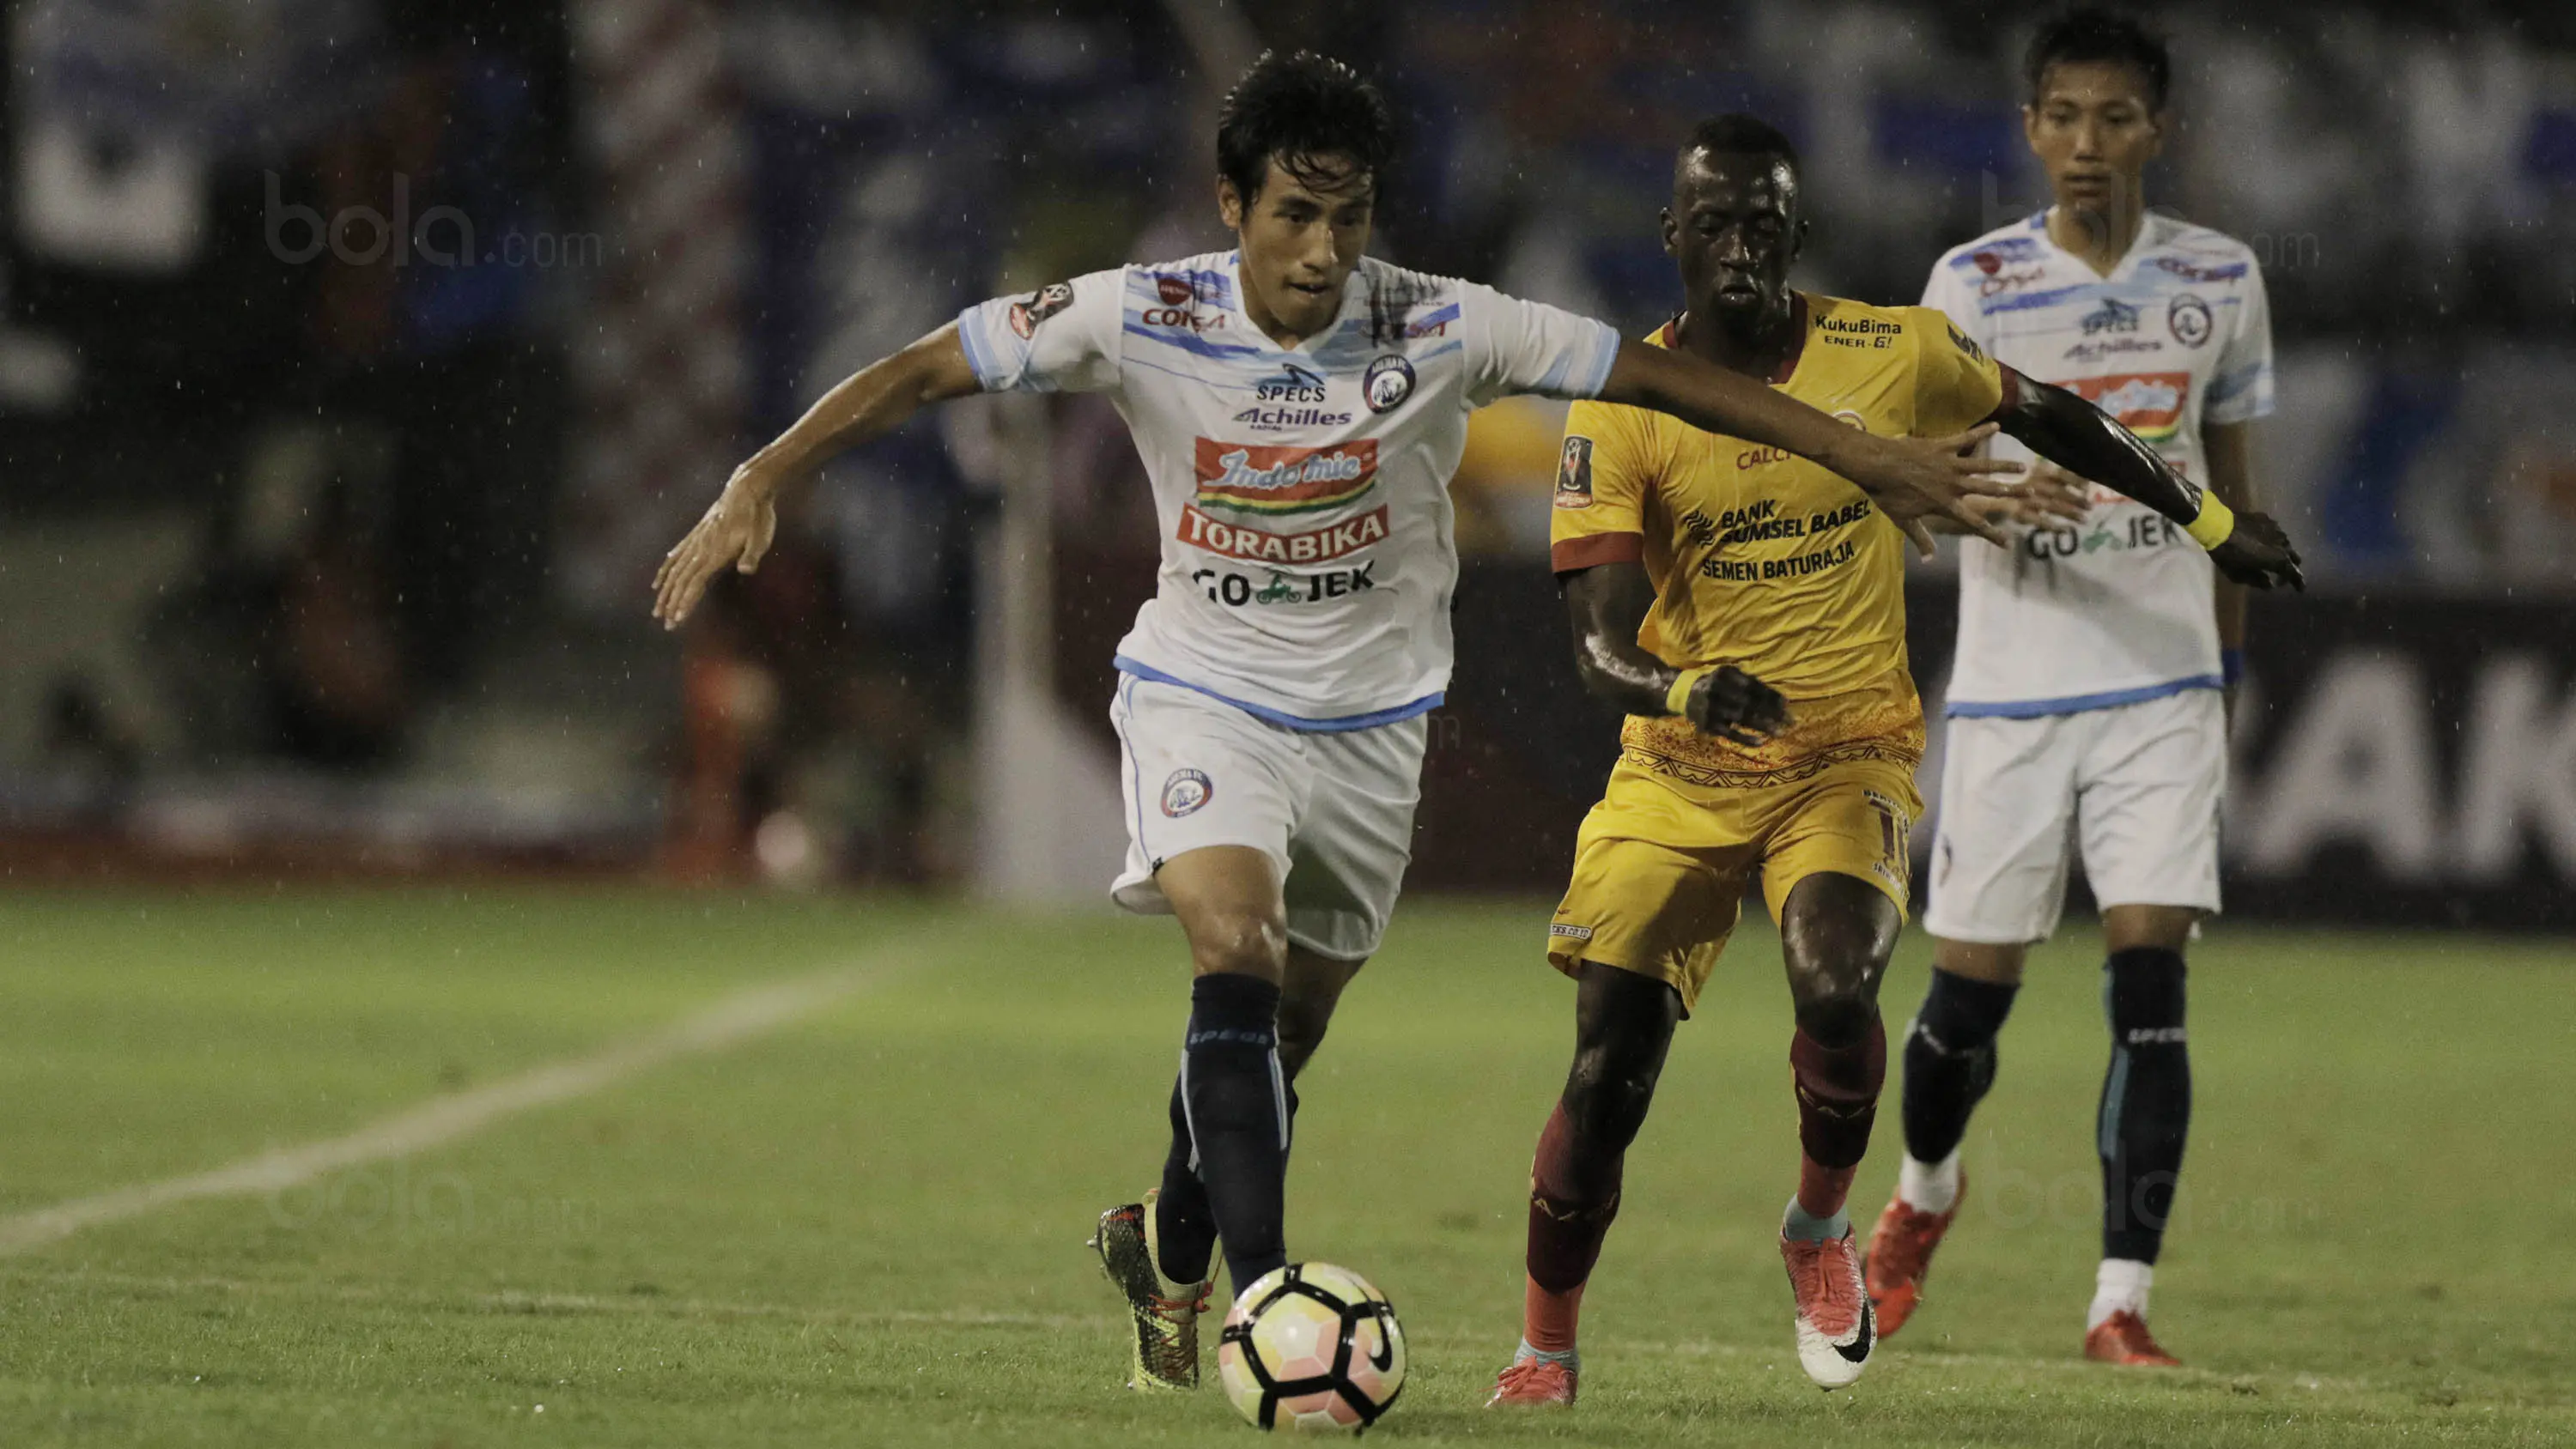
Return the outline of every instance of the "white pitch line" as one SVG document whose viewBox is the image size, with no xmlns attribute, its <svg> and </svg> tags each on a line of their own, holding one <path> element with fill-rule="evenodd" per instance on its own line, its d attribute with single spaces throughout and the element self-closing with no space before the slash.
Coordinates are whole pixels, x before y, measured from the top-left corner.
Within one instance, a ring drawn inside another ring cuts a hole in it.
<svg viewBox="0 0 2576 1449">
<path fill-rule="evenodd" d="M 598 1092 L 626 1078 L 686 1057 L 717 1052 L 776 1031 L 864 990 L 885 974 L 888 953 L 876 952 L 867 961 L 736 993 L 666 1028 L 482 1087 L 440 1097 L 340 1137 L 275 1150 L 204 1172 L 125 1187 L 0 1219 L 0 1256 L 18 1255 L 62 1240 L 88 1228 L 126 1220 L 175 1204 L 200 1199 L 280 1192 L 355 1165 L 410 1156 L 472 1134 L 498 1120 Z"/>
</svg>

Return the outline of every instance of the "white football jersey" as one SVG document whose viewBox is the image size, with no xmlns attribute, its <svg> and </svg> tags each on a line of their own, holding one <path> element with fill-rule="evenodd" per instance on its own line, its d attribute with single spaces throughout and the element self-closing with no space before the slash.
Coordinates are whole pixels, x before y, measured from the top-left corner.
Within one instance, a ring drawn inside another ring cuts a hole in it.
<svg viewBox="0 0 2576 1449">
<path fill-rule="evenodd" d="M 1337 322 L 1296 349 L 1280 349 L 1241 309 L 1235 253 L 1108 270 L 967 309 L 958 320 L 964 351 L 985 390 L 1105 391 L 1126 420 L 1152 485 L 1161 540 L 1159 588 L 1117 650 L 1121 671 L 1191 687 L 1291 729 L 1353 729 L 1409 717 L 1439 704 L 1453 663 L 1450 603 L 1458 572 L 1448 485 L 1462 455 L 1470 411 L 1510 394 L 1594 397 L 1606 381 L 1620 342 L 1609 325 L 1462 281 L 1416 273 L 1364 257 L 1348 281 Z"/>
<path fill-rule="evenodd" d="M 2078 392 L 2124 424 L 2197 485 L 2208 485 L 2201 427 L 2245 422 L 2273 411 L 2273 365 L 2268 306 L 2256 258 L 2243 243 L 2206 228 L 2150 213 L 2126 257 L 2105 278 L 2047 236 L 2044 212 L 1953 249 L 1934 267 L 1923 302 L 1944 312 L 1996 359 L 2028 377 Z M 2214 568 L 2201 546 L 2153 510 L 2099 487 L 2083 523 L 2030 530 L 2010 550 L 1967 538 L 1961 555 L 1960 624 L 1946 712 L 1954 716 L 2041 716 L 2108 707 L 2222 684 L 2213 601 Z M 1998 436 L 1992 448 L 1999 457 L 2029 458 L 2020 444 Z"/>
</svg>

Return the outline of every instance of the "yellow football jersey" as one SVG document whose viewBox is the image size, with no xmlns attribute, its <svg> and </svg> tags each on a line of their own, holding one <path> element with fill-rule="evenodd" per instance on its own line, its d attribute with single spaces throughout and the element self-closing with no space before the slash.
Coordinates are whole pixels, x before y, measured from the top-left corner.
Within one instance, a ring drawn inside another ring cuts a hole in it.
<svg viewBox="0 0 2576 1449">
<path fill-rule="evenodd" d="M 1640 645 L 1673 667 L 1732 664 L 1779 690 L 1791 703 L 1792 727 L 1760 749 L 1748 750 L 1708 736 L 1675 717 L 1630 717 L 1622 737 L 1632 759 L 1702 785 L 1755 784 L 1857 745 L 1863 753 L 1920 759 L 1922 712 L 1906 664 L 1903 595 L 1904 536 L 1852 482 L 1783 450 L 1699 430 L 1659 412 L 1586 400 L 1573 405 L 1560 458 L 1550 553 L 1559 572 L 1622 560 L 1642 560 L 1659 596 L 1639 633 Z M 2001 398 L 2000 369 L 1936 309 L 1886 308 L 1802 293 L 1797 296 L 1802 345 L 1772 382 L 1786 394 L 1855 426 L 1886 436 L 1937 436 L 1962 430 L 1991 415 Z M 1672 347 L 1677 321 L 1656 331 L 1651 344 Z"/>
</svg>

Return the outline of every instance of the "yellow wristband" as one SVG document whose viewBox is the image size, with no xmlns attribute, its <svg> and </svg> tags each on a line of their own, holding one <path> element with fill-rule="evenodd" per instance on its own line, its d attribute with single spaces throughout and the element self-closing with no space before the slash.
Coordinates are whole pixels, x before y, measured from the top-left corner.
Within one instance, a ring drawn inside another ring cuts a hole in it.
<svg viewBox="0 0 2576 1449">
<path fill-rule="evenodd" d="M 1668 713 L 1675 716 L 1687 717 L 1689 696 L 1699 680 L 1714 671 L 1706 667 L 1684 669 L 1668 690 L 1665 701 Z"/>
<path fill-rule="evenodd" d="M 2235 515 L 2228 505 L 2213 492 L 2204 491 L 2198 515 L 2185 526 L 2185 531 L 2206 550 L 2213 550 L 2231 536 L 2235 526 Z"/>
</svg>

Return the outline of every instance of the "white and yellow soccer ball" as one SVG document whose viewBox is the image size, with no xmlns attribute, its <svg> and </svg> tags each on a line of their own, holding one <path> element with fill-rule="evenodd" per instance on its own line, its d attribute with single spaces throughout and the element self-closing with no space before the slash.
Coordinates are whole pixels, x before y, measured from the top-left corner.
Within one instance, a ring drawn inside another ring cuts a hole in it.
<svg viewBox="0 0 2576 1449">
<path fill-rule="evenodd" d="M 1290 1265 L 1263 1275 L 1238 1296 L 1223 1325 L 1217 1355 L 1223 1392 L 1244 1418 L 1258 1428 L 1356 1432 L 1375 1422 L 1393 1405 L 1405 1381 L 1407 1362 L 1403 1334 L 1390 1302 L 1369 1280 L 1343 1267 L 1312 1262 Z"/>
</svg>

